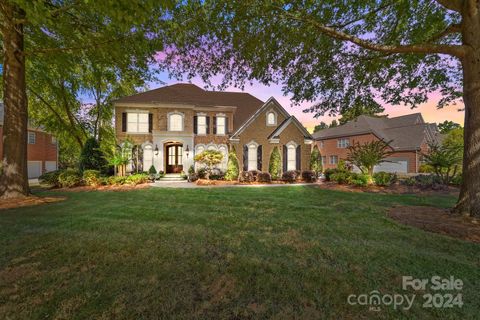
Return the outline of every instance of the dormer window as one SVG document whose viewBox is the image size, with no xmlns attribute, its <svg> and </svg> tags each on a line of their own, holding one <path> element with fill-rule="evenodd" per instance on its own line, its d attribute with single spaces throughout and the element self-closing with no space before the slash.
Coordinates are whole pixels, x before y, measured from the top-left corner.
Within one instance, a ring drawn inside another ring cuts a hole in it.
<svg viewBox="0 0 480 320">
<path fill-rule="evenodd" d="M 275 112 L 274 111 L 270 111 L 267 113 L 266 120 L 266 124 L 269 126 L 275 126 L 277 123 L 277 116 Z"/>
<path fill-rule="evenodd" d="M 183 131 L 184 126 L 183 119 L 183 114 L 179 113 L 170 113 L 168 116 L 168 131 Z"/>
</svg>

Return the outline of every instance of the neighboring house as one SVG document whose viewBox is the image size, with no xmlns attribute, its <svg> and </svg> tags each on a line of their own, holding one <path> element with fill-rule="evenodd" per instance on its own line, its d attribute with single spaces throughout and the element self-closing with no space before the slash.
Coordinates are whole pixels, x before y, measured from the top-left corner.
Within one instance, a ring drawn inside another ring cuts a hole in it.
<svg viewBox="0 0 480 320">
<path fill-rule="evenodd" d="M 224 159 L 219 168 L 226 171 L 229 149 L 234 146 L 238 157 L 240 170 L 255 170 L 268 171 L 269 159 L 274 146 L 278 146 L 284 162 L 284 170 L 296 169 L 301 170 L 308 170 L 312 138 L 295 117 L 291 116 L 275 99 L 271 98 L 265 103 L 247 93 L 235 92 L 206 91 L 192 84 L 176 84 L 122 98 L 115 101 L 115 124 L 117 140 L 122 144 L 127 138 L 140 147 L 138 166 L 138 171 L 147 171 L 152 164 L 159 171 L 170 173 L 186 172 L 190 166 L 194 164 L 194 156 L 206 150 L 218 150 L 224 154 Z M 129 170 L 136 170 L 131 165 Z"/>
<path fill-rule="evenodd" d="M 340 159 L 346 159 L 348 154 L 348 146 L 357 143 L 363 143 L 375 140 L 383 140 L 390 143 L 393 153 L 387 158 L 388 162 L 385 162 L 375 167 L 375 171 L 381 171 L 403 173 L 418 173 L 423 153 L 428 152 L 428 144 L 432 142 L 438 142 L 441 136 L 435 124 L 426 123 L 420 113 L 412 114 L 393 118 L 383 117 L 379 117 L 361 116 L 356 119 L 338 127 L 330 128 L 319 131 L 313 134 L 315 141 L 318 146 L 322 156 L 322 161 L 324 168 L 336 168 Z"/>
<path fill-rule="evenodd" d="M 43 173 L 56 170 L 58 162 L 58 147 L 56 139 L 50 134 L 46 132 L 41 128 L 32 127 L 29 123 L 28 127 L 27 154 L 28 178 L 38 178 Z M 3 159 L 3 131 L 4 111 L 4 107 L 3 103 L 0 103 L 0 155 Z"/>
</svg>

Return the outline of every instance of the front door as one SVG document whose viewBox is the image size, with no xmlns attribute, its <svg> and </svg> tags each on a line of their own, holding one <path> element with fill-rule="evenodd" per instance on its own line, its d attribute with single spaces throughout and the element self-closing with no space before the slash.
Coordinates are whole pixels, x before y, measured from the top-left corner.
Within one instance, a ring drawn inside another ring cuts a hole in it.
<svg viewBox="0 0 480 320">
<path fill-rule="evenodd" d="M 182 161 L 183 153 L 183 145 L 181 144 L 167 144 L 166 147 L 166 162 L 167 164 L 166 169 L 166 173 L 179 173 L 184 170 L 183 169 Z"/>
</svg>

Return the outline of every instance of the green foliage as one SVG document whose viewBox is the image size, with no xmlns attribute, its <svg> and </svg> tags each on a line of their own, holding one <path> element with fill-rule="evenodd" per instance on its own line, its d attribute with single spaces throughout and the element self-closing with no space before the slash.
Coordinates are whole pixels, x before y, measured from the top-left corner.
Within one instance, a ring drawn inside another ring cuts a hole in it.
<svg viewBox="0 0 480 320">
<path fill-rule="evenodd" d="M 364 104 L 363 102 L 356 102 L 350 106 L 344 106 L 344 109 L 342 109 L 341 114 L 342 117 L 338 120 L 341 125 L 353 120 L 362 115 L 375 116 L 379 114 L 384 112 L 385 110 L 382 105 L 381 105 L 373 99 L 369 99 L 368 104 Z"/>
<path fill-rule="evenodd" d="M 223 159 L 223 155 L 220 151 L 214 150 L 206 150 L 201 153 L 196 155 L 194 159 L 197 162 L 204 164 L 207 174 L 207 179 L 210 174 L 211 174 L 214 167 L 215 166 L 221 163 Z"/>
<path fill-rule="evenodd" d="M 84 170 L 83 173 L 83 183 L 84 181 L 85 185 L 92 186 L 97 186 L 101 184 L 102 182 L 100 175 L 100 171 L 96 170 Z"/>
<path fill-rule="evenodd" d="M 68 188 L 80 185 L 82 182 L 82 175 L 80 171 L 75 169 L 69 169 L 71 168 L 64 170 L 59 174 L 58 179 L 58 183 L 60 187 Z"/>
<path fill-rule="evenodd" d="M 188 170 L 188 174 L 190 174 L 190 175 L 195 173 L 195 170 L 194 165 L 191 165 Z"/>
<path fill-rule="evenodd" d="M 87 170 L 98 170 L 100 171 L 105 170 L 107 163 L 101 150 L 100 151 L 100 146 L 94 137 L 87 139 L 87 140 L 82 150 L 80 157 L 80 168 L 82 171 Z"/>
<path fill-rule="evenodd" d="M 277 146 L 275 146 L 272 151 L 271 156 L 270 154 L 269 168 L 269 172 L 273 180 L 278 180 L 281 176 L 282 167 L 281 158 L 279 150 Z"/>
<path fill-rule="evenodd" d="M 453 130 L 462 128 L 461 127 L 461 125 L 452 121 L 448 120 L 446 120 L 443 122 L 438 124 L 438 128 L 441 134 L 447 134 Z"/>
<path fill-rule="evenodd" d="M 319 124 L 315 126 L 313 131 L 314 133 L 327 128 L 329 127 L 325 122 L 321 121 L 320 124 Z"/>
<path fill-rule="evenodd" d="M 377 172 L 373 174 L 373 180 L 376 185 L 381 186 L 389 186 L 394 183 L 397 179 L 397 178 L 396 174 L 392 173 L 384 172 Z"/>
<path fill-rule="evenodd" d="M 136 185 L 146 183 L 149 181 L 149 177 L 148 175 L 143 173 L 138 173 L 140 174 L 133 174 L 126 177 L 125 184 Z"/>
<path fill-rule="evenodd" d="M 111 185 L 121 185 L 126 184 L 127 180 L 127 177 L 125 176 L 110 176 L 108 179 L 108 184 Z"/>
<path fill-rule="evenodd" d="M 339 184 L 347 184 L 349 181 L 351 174 L 350 172 L 344 171 L 338 171 L 330 175 L 330 181 L 333 181 L 338 183 Z"/>
<path fill-rule="evenodd" d="M 433 167 L 427 164 L 423 163 L 422 163 L 419 168 L 419 170 L 418 168 L 419 173 L 433 173 L 434 171 Z"/>
<path fill-rule="evenodd" d="M 310 169 L 315 172 L 316 176 L 317 175 L 321 172 L 322 172 L 323 167 L 322 166 L 322 158 L 319 150 L 317 145 L 315 145 L 312 151 L 310 159 Z"/>
<path fill-rule="evenodd" d="M 60 187 L 59 177 L 60 175 L 64 170 L 55 170 L 57 171 L 53 171 L 42 174 L 38 179 L 39 179 L 39 183 L 43 185 L 48 185 L 54 187 Z"/>
<path fill-rule="evenodd" d="M 236 180 L 238 179 L 239 173 L 239 168 L 238 161 L 235 150 L 236 149 L 232 148 L 229 153 L 228 159 L 227 168 L 225 175 L 225 180 L 231 181 Z"/>
<path fill-rule="evenodd" d="M 445 186 L 444 185 L 442 180 L 439 176 L 431 174 L 432 175 L 419 175 L 412 177 L 410 177 L 402 181 L 401 182 L 406 185 L 411 186 L 415 186 L 424 189 L 440 189 Z"/>
<path fill-rule="evenodd" d="M 271 174 L 268 172 L 259 172 L 257 176 L 257 181 L 263 183 L 270 183 L 272 180 Z"/>
<path fill-rule="evenodd" d="M 151 165 L 151 166 L 148 171 L 148 172 L 150 175 L 154 175 L 158 173 L 157 172 L 154 165 Z"/>
<path fill-rule="evenodd" d="M 461 145 L 450 143 L 445 143 L 445 141 L 442 145 L 430 144 L 429 147 L 429 152 L 423 155 L 424 161 L 426 165 L 430 166 L 433 170 L 436 176 L 446 185 L 450 184 L 452 178 L 453 178 L 460 172 L 462 164 L 463 154 L 463 146 Z"/>
<path fill-rule="evenodd" d="M 386 161 L 384 159 L 389 156 L 392 152 L 389 143 L 382 140 L 378 140 L 374 141 L 363 143 L 365 144 L 355 143 L 348 147 L 348 152 L 347 161 L 352 165 L 358 167 L 363 174 L 368 174 L 372 177 L 374 166 Z"/>
<path fill-rule="evenodd" d="M 348 183 L 349 184 L 361 187 L 366 186 L 369 184 L 370 178 L 368 175 L 364 174 L 354 173 L 350 173 L 350 174 L 347 181 Z"/>
<path fill-rule="evenodd" d="M 336 120 L 332 120 L 332 121 L 329 127 L 331 128 L 336 127 L 338 126 L 338 122 Z"/>
<path fill-rule="evenodd" d="M 335 169 L 329 168 L 324 170 L 325 181 L 331 181 L 331 176 L 336 173 L 340 171 L 340 170 L 337 169 L 339 168 L 333 168 Z"/>
</svg>

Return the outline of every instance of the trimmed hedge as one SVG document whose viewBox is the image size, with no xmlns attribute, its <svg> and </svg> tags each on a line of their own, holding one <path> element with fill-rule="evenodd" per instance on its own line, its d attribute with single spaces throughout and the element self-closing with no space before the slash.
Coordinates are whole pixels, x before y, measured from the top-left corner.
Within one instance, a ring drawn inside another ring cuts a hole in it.
<svg viewBox="0 0 480 320">
<path fill-rule="evenodd" d="M 254 182 L 255 180 L 255 179 L 251 171 L 242 171 L 239 176 L 239 181 L 242 182 Z"/>
<path fill-rule="evenodd" d="M 126 181 L 125 182 L 126 184 L 135 185 L 146 183 L 148 182 L 148 178 L 149 178 L 147 174 L 139 173 L 141 174 L 134 174 L 126 177 Z"/>
<path fill-rule="evenodd" d="M 282 174 L 282 180 L 288 183 L 294 183 L 297 179 L 299 175 L 298 171 L 294 170 L 289 170 L 291 171 L 287 171 Z"/>
<path fill-rule="evenodd" d="M 257 177 L 257 181 L 259 182 L 266 183 L 270 183 L 272 180 L 271 174 L 268 172 L 259 172 Z"/>
<path fill-rule="evenodd" d="M 43 185 L 48 185 L 54 187 L 60 187 L 59 177 L 60 175 L 64 170 L 55 170 L 57 171 L 53 171 L 42 174 L 38 179 L 39 179 L 39 183 Z"/>
<path fill-rule="evenodd" d="M 75 169 L 67 169 L 65 170 L 59 174 L 58 179 L 59 186 L 68 188 L 80 185 L 82 182 L 82 175 L 80 171 Z"/>
</svg>

